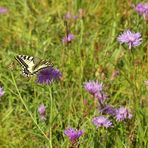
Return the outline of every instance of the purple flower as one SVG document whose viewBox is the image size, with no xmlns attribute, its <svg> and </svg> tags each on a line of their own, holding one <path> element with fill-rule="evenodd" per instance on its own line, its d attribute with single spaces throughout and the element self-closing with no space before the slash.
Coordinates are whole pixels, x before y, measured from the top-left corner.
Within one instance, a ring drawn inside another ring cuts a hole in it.
<svg viewBox="0 0 148 148">
<path fill-rule="evenodd" d="M 103 85 L 102 83 L 99 84 L 98 82 L 90 81 L 89 82 L 85 82 L 84 84 L 84 88 L 91 94 L 94 96 L 95 96 L 95 94 L 101 91 L 102 91 L 103 87 L 102 89 Z"/>
<path fill-rule="evenodd" d="M 69 138 L 72 142 L 78 139 L 78 138 L 85 132 L 81 130 L 77 130 L 73 128 L 68 128 L 64 130 L 64 134 L 69 137 Z"/>
<path fill-rule="evenodd" d="M 135 47 L 140 45 L 142 41 L 141 34 L 139 33 L 134 33 L 129 30 L 125 31 L 124 30 L 123 34 L 119 35 L 118 39 L 117 39 L 121 44 L 126 43 L 128 44 L 130 50 L 132 48 L 130 47 Z"/>
<path fill-rule="evenodd" d="M 99 103 L 101 103 L 102 104 L 107 98 L 106 94 L 103 92 L 103 84 L 101 83 L 99 84 L 98 82 L 90 81 L 89 82 L 85 82 L 84 84 L 84 88 L 91 94 L 96 98 L 98 99 Z"/>
<path fill-rule="evenodd" d="M 0 88 L 0 97 L 2 97 L 3 96 L 5 92 L 1 86 Z"/>
<path fill-rule="evenodd" d="M 59 71 L 58 69 L 54 69 L 53 67 L 49 67 L 40 71 L 39 72 L 37 76 L 38 80 L 36 81 L 41 84 L 49 84 L 54 81 L 60 79 L 60 78 L 62 75 Z"/>
<path fill-rule="evenodd" d="M 140 3 L 136 5 L 138 6 L 135 7 L 135 10 L 141 15 L 145 15 L 143 16 L 148 17 L 148 4 L 144 4 Z"/>
<path fill-rule="evenodd" d="M 67 20 L 72 18 L 72 14 L 69 12 L 68 12 L 64 15 L 64 19 L 66 19 Z"/>
<path fill-rule="evenodd" d="M 73 15 L 69 12 L 67 12 L 64 17 L 65 20 L 68 20 L 73 19 L 75 20 L 79 17 L 74 15 Z"/>
<path fill-rule="evenodd" d="M 116 115 L 115 116 L 117 121 L 122 121 L 128 118 L 129 119 L 133 118 L 132 117 L 132 115 L 128 109 L 124 107 L 120 107 L 119 109 L 116 109 Z"/>
<path fill-rule="evenodd" d="M 112 122 L 105 117 L 104 116 L 100 116 L 98 117 L 94 117 L 92 120 L 93 124 L 97 126 L 97 128 L 100 127 L 104 127 L 109 128 L 107 127 L 112 127 Z"/>
<path fill-rule="evenodd" d="M 0 14 L 4 14 L 8 12 L 8 9 L 3 7 L 0 7 Z"/>
<path fill-rule="evenodd" d="M 148 85 L 148 80 L 144 81 L 144 83 L 147 87 Z"/>
<path fill-rule="evenodd" d="M 107 98 L 107 96 L 103 91 L 101 92 L 97 92 L 95 95 L 95 96 L 98 100 L 101 105 Z"/>
<path fill-rule="evenodd" d="M 69 43 L 75 38 L 73 34 L 69 33 L 71 34 L 69 34 L 62 39 L 62 42 L 66 44 L 67 43 Z"/>
<path fill-rule="evenodd" d="M 73 15 L 73 19 L 76 20 L 79 18 L 76 14 L 74 17 Z"/>
<path fill-rule="evenodd" d="M 113 117 L 116 113 L 116 109 L 115 109 L 112 107 L 108 105 L 107 105 L 99 111 L 101 112 L 101 113 L 113 115 Z"/>
<path fill-rule="evenodd" d="M 38 109 L 38 113 L 39 113 L 41 121 L 42 120 L 46 120 L 45 116 L 46 110 L 44 104 L 41 104 Z"/>
</svg>

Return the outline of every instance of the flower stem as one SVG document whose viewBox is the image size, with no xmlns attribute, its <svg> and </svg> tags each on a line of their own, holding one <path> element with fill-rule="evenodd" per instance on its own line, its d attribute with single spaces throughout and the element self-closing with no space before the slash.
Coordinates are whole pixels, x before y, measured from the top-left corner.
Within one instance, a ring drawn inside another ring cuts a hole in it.
<svg viewBox="0 0 148 148">
<path fill-rule="evenodd" d="M 12 79 L 17 92 L 20 99 L 25 108 L 33 121 L 39 130 L 44 136 L 47 140 L 49 143 L 49 139 L 46 135 L 41 128 L 37 123 L 34 118 L 32 114 L 29 110 L 25 102 L 22 97 L 20 92 L 17 86 L 16 82 L 12 73 L 11 72 Z"/>
<path fill-rule="evenodd" d="M 49 88 L 50 94 L 50 148 L 52 148 L 52 113 L 53 109 L 52 111 L 53 103 L 53 99 L 52 94 L 51 87 L 49 87 L 50 89 Z"/>
</svg>

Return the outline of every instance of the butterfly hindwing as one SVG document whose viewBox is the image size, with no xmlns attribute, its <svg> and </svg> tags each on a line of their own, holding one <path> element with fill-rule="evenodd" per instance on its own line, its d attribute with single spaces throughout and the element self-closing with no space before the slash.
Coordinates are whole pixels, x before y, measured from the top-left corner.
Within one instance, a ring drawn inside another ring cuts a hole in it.
<svg viewBox="0 0 148 148">
<path fill-rule="evenodd" d="M 25 76 L 29 76 L 35 74 L 39 71 L 43 69 L 51 66 L 52 65 L 47 62 L 38 58 L 30 56 L 24 55 L 18 55 L 17 57 L 16 55 L 16 60 L 21 64 L 23 73 Z"/>
</svg>

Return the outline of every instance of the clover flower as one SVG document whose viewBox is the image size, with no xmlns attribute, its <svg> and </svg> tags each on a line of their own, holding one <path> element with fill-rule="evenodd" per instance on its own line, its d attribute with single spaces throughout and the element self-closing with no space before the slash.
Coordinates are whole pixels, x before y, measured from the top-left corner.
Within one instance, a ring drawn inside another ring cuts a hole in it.
<svg viewBox="0 0 148 148">
<path fill-rule="evenodd" d="M 53 67 L 49 67 L 47 68 L 46 68 L 40 71 L 39 72 L 37 76 L 37 82 L 41 84 L 49 84 L 54 81 L 60 79 L 60 78 L 62 75 L 58 69 L 54 69 Z"/>
<path fill-rule="evenodd" d="M 126 119 L 131 119 L 132 117 L 132 115 L 128 109 L 124 107 L 120 107 L 119 109 L 116 109 L 116 113 L 115 117 L 117 121 L 122 121 Z"/>
<path fill-rule="evenodd" d="M 96 125 L 97 129 L 99 127 L 106 127 L 104 128 L 112 127 L 112 122 L 105 117 L 104 116 L 100 116 L 98 117 L 94 117 L 92 120 L 93 124 Z"/>
<path fill-rule="evenodd" d="M 42 120 L 46 120 L 45 116 L 46 110 L 44 104 L 41 104 L 38 109 L 38 113 L 39 113 L 41 121 Z"/>
<path fill-rule="evenodd" d="M 129 30 L 128 30 L 126 31 L 125 31 L 120 35 L 119 36 L 117 39 L 121 44 L 125 43 L 128 44 L 130 50 L 131 48 L 132 47 L 136 47 L 140 45 L 142 41 L 141 34 L 139 33 L 134 33 Z"/>
<path fill-rule="evenodd" d="M 73 42 L 71 41 L 76 37 L 74 35 L 70 33 L 71 34 L 69 34 L 64 37 L 63 36 L 62 42 L 65 44 Z"/>
<path fill-rule="evenodd" d="M 3 96 L 5 92 L 1 86 L 0 88 L 0 97 L 2 97 Z"/>
<path fill-rule="evenodd" d="M 64 134 L 69 137 L 70 141 L 74 142 L 75 141 L 78 139 L 79 139 L 79 137 L 85 132 L 82 130 L 77 130 L 73 128 L 68 128 L 64 130 Z"/>
<path fill-rule="evenodd" d="M 4 14 L 8 12 L 8 9 L 4 7 L 0 7 L 0 14 Z"/>
</svg>

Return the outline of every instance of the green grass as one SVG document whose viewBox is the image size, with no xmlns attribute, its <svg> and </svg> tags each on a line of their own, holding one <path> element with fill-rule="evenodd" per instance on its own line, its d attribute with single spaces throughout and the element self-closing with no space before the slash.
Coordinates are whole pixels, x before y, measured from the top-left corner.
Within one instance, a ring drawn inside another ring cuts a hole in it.
<svg viewBox="0 0 148 148">
<path fill-rule="evenodd" d="M 0 99 L 0 147 L 43 147 L 64 148 L 70 146 L 70 142 L 63 132 L 65 128 L 70 126 L 76 128 L 84 129 L 85 133 L 79 140 L 80 147 L 96 147 L 135 148 L 146 148 L 148 145 L 147 131 L 148 93 L 148 88 L 144 85 L 144 81 L 148 79 L 148 48 L 147 44 L 148 34 L 148 29 L 147 24 L 143 17 L 138 15 L 130 5 L 135 4 L 141 1 L 108 0 L 101 1 L 95 0 L 89 0 L 85 1 L 79 0 L 68 1 L 54 0 L 42 0 L 38 1 L 32 0 L 0 0 L 0 6 L 8 8 L 9 12 L 6 14 L 0 14 L 0 86 L 4 88 L 5 94 Z M 96 80 L 103 83 L 109 98 L 106 103 L 113 105 L 115 107 L 125 106 L 131 109 L 133 116 L 131 120 L 119 123 L 113 119 L 114 127 L 109 129 L 100 128 L 96 131 L 96 127 L 92 124 L 92 118 L 99 115 L 98 110 L 94 104 L 94 99 L 84 90 L 83 83 L 89 80 Z M 47 60 L 52 61 L 53 65 L 60 70 L 63 76 L 61 80 L 50 85 L 40 85 L 35 82 L 35 77 L 27 78 L 22 76 L 20 68 L 14 58 L 18 54 L 32 55 Z M 117 40 L 118 35 L 126 29 L 142 33 L 143 43 L 138 47 L 134 49 L 132 53 L 129 51 L 127 46 L 121 46 Z M 68 11 L 78 16 L 80 8 L 84 11 L 84 16 L 75 21 L 69 22 L 70 32 L 75 35 L 75 39 L 68 45 L 63 45 L 62 39 L 66 34 L 63 17 Z M 46 107 L 46 116 L 47 120 L 44 122 L 39 119 L 38 108 L 43 102 Z M 121 74 L 111 81 L 112 74 L 114 70 L 119 70 Z M 87 100 L 87 104 L 82 103 L 85 98 Z M 13 65 L 12 69 L 9 65 Z"/>
</svg>

